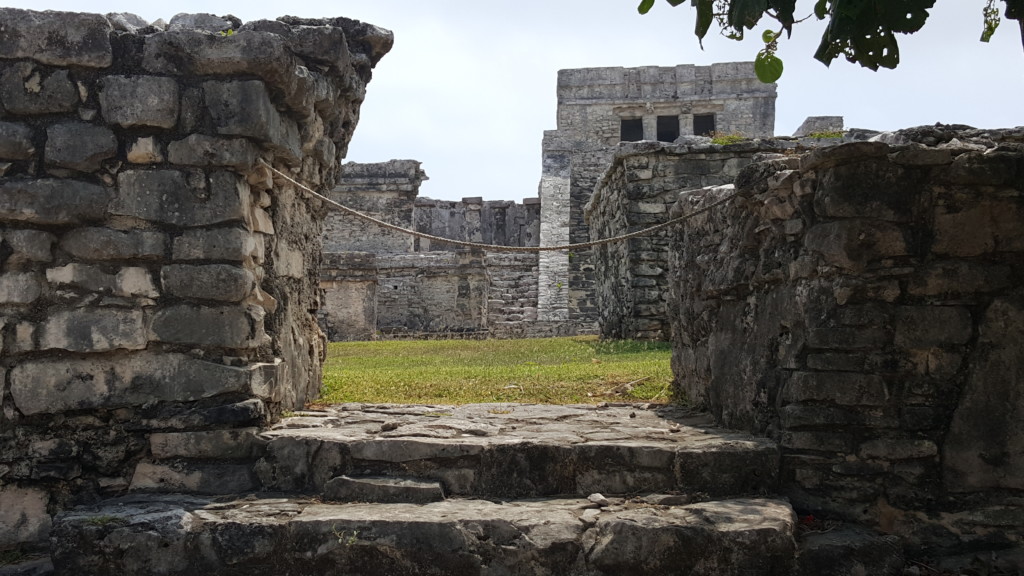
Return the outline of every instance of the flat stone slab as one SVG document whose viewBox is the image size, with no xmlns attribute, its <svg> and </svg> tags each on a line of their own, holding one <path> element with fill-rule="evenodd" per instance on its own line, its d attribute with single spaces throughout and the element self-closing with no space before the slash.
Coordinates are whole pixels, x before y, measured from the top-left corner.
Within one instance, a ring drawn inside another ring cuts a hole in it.
<svg viewBox="0 0 1024 576">
<path fill-rule="evenodd" d="M 53 559 L 57 575 L 144 574 L 155 576 L 192 576 L 200 574 L 261 576 L 316 575 L 533 575 L 556 574 L 600 575 L 685 573 L 689 575 L 742 576 L 789 574 L 794 563 L 794 513 L 786 502 L 767 499 L 739 499 L 674 506 L 651 505 L 648 500 L 612 500 L 604 508 L 582 498 L 505 502 L 455 499 L 427 504 L 326 504 L 296 499 L 248 499 L 220 502 L 193 497 L 168 495 L 126 498 L 62 513 L 55 521 Z"/>
<path fill-rule="evenodd" d="M 284 420 L 260 438 L 268 442 L 266 455 L 255 468 L 265 490 L 322 492 L 327 481 L 340 476 L 388 476 L 441 481 L 446 494 L 460 496 L 516 498 L 558 495 L 635 494 L 652 492 L 703 493 L 713 496 L 776 493 L 779 452 L 773 441 L 711 427 L 709 417 L 662 405 L 574 406 L 500 404 L 437 406 L 348 404 L 300 414 Z"/>
<path fill-rule="evenodd" d="M 439 482 L 383 477 L 356 477 L 340 476 L 327 482 L 323 495 L 326 500 L 340 502 L 414 503 L 424 503 L 444 500 L 443 488 Z"/>
</svg>

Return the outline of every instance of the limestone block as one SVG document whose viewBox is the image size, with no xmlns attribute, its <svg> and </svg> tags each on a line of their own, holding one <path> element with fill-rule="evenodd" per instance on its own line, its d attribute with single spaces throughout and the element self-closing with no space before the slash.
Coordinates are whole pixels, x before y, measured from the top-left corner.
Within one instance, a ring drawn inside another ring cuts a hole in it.
<svg viewBox="0 0 1024 576">
<path fill-rule="evenodd" d="M 5 160 L 23 160 L 31 158 L 35 152 L 35 150 L 32 140 L 33 132 L 31 128 L 23 124 L 7 122 L 0 122 L 0 159 Z"/>
<path fill-rule="evenodd" d="M 956 297 L 957 296 L 998 291 L 1010 286 L 1010 267 L 999 265 L 988 265 L 980 262 L 952 260 L 935 262 L 918 268 L 908 283 L 908 293 L 915 295 Z"/>
<path fill-rule="evenodd" d="M 162 267 L 161 272 L 161 282 L 165 293 L 183 298 L 204 299 L 231 302 L 241 302 L 255 289 L 255 278 L 252 272 L 238 266 L 225 264 L 195 265 L 176 264 Z"/>
<path fill-rule="evenodd" d="M 245 81 L 208 81 L 203 84 L 205 101 L 218 134 L 251 137 L 292 161 L 298 160 L 302 155 L 298 128 L 294 121 L 284 117 L 278 112 L 270 98 L 264 83 L 257 80 Z"/>
<path fill-rule="evenodd" d="M 255 165 L 260 150 L 249 140 L 242 138 L 221 138 L 199 134 L 193 134 L 184 139 L 173 142 L 168 146 L 168 159 L 172 164 L 202 166 L 228 166 L 243 172 L 249 172 Z"/>
<path fill-rule="evenodd" d="M 179 108 L 179 85 L 173 78 L 148 76 L 109 76 L 103 78 L 99 98 L 102 115 L 107 122 L 125 127 L 142 126 L 164 128 L 173 128 L 177 123 Z"/>
<path fill-rule="evenodd" d="M 115 30 L 135 33 L 140 29 L 149 26 L 149 22 L 135 14 L 124 12 L 122 13 L 107 13 L 106 17 Z"/>
<path fill-rule="evenodd" d="M 0 25 L 5 31 L 0 38 L 0 59 L 17 59 L 26 58 L 54 66 L 80 66 L 90 68 L 106 68 L 112 64 L 112 52 L 109 36 L 111 25 L 102 15 L 52 11 L 40 12 L 3 7 L 0 11 Z"/>
<path fill-rule="evenodd" d="M 973 325 L 970 312 L 967 308 L 946 306 L 902 306 L 897 309 L 895 321 L 895 345 L 907 348 L 926 348 L 965 344 L 973 336 Z"/>
<path fill-rule="evenodd" d="M 123 297 L 134 297 L 155 298 L 160 295 L 153 282 L 151 273 L 146 269 L 138 267 L 128 267 L 120 269 L 116 274 L 107 273 L 99 267 L 80 263 L 73 262 L 61 267 L 51 268 L 46 271 L 47 281 L 56 286 L 70 286 L 96 292 L 104 292 Z"/>
<path fill-rule="evenodd" d="M 257 437 L 259 428 L 250 428 L 174 433 L 154 433 L 150 435 L 150 449 L 153 459 L 185 458 L 202 459 L 248 459 L 256 456 L 263 443 Z"/>
<path fill-rule="evenodd" d="M 111 196 L 108 190 L 100 186 L 80 181 L 68 179 L 35 179 L 31 180 L 5 180 L 0 183 L 0 220 L 5 220 L 47 225 L 59 225 L 76 224 L 85 221 L 98 219 L 106 215 Z"/>
<path fill-rule="evenodd" d="M 2 237 L 13 251 L 7 261 L 8 265 L 30 262 L 48 262 L 53 260 L 52 247 L 56 240 L 55 236 L 49 232 L 27 229 L 10 229 L 3 231 Z"/>
<path fill-rule="evenodd" d="M 103 161 L 113 157 L 117 154 L 118 143 L 112 131 L 108 127 L 78 122 L 51 125 L 47 130 L 47 138 L 44 154 L 47 166 L 67 168 L 83 172 L 91 172 L 99 169 Z"/>
<path fill-rule="evenodd" d="M 1004 152 L 967 152 L 956 157 L 951 165 L 941 171 L 940 177 L 945 180 L 954 184 L 963 184 L 971 186 L 1006 186 L 1021 189 L 1021 170 L 1020 153 Z"/>
<path fill-rule="evenodd" d="M 889 145 L 881 142 L 853 142 L 831 147 L 817 148 L 801 157 L 800 170 L 804 172 L 811 170 L 823 170 L 841 164 L 886 156 L 890 150 Z"/>
<path fill-rule="evenodd" d="M 161 309 L 153 317 L 151 331 L 151 339 L 162 342 L 229 348 L 252 348 L 263 344 L 262 309 L 237 305 L 210 307 L 181 304 Z"/>
<path fill-rule="evenodd" d="M 43 490 L 35 488 L 21 488 L 15 485 L 0 485 L 0 550 L 16 547 L 22 544 L 36 543 L 47 539 L 51 529 L 51 518 L 47 510 L 49 503 L 49 495 Z"/>
<path fill-rule="evenodd" d="M 255 235 L 240 228 L 217 228 L 188 230 L 180 236 L 174 240 L 172 255 L 174 260 L 223 260 L 237 262 L 242 262 L 251 258 L 258 262 L 262 262 L 264 255 L 264 243 L 261 235 Z"/>
<path fill-rule="evenodd" d="M 828 264 L 855 271 L 861 271 L 872 261 L 898 256 L 904 256 L 909 253 L 903 231 L 892 223 L 869 220 L 849 219 L 815 225 L 807 231 L 804 238 L 805 247 L 820 254 Z"/>
<path fill-rule="evenodd" d="M 884 406 L 889 398 L 889 392 L 886 384 L 878 374 L 862 374 L 847 372 L 795 372 L 789 378 L 784 387 L 781 397 L 783 403 L 797 403 L 810 401 L 829 402 L 845 406 Z"/>
<path fill-rule="evenodd" d="M 987 204 L 980 204 L 955 212 L 949 212 L 944 206 L 937 209 L 934 218 L 935 237 L 931 250 L 937 254 L 962 257 L 977 256 L 995 251 L 996 241 L 993 229 L 993 208 Z"/>
<path fill-rule="evenodd" d="M 163 162 L 164 158 L 160 143 L 153 137 L 140 137 L 131 144 L 128 149 L 126 155 L 128 162 L 139 164 L 150 164 Z"/>
<path fill-rule="evenodd" d="M 73 112 L 78 102 L 78 95 L 69 77 L 67 70 L 50 70 L 36 66 L 28 62 L 19 62 L 10 66 L 0 74 L 0 99 L 8 113 L 24 115 L 48 114 Z"/>
<path fill-rule="evenodd" d="M 894 163 L 905 166 L 938 166 L 952 163 L 953 157 L 951 150 L 938 148 L 926 147 L 922 145 L 914 145 L 906 149 L 900 150 L 889 155 L 889 160 Z"/>
<path fill-rule="evenodd" d="M 875 458 L 891 460 L 902 460 L 932 457 L 938 455 L 938 446 L 932 440 L 905 438 L 881 438 L 861 443 L 858 454 L 863 458 Z"/>
<path fill-rule="evenodd" d="M 118 194 L 110 209 L 113 214 L 132 216 L 155 222 L 195 227 L 244 219 L 248 211 L 249 195 L 248 187 L 237 175 L 227 172 L 216 172 L 210 176 L 208 185 L 204 188 L 195 187 L 190 184 L 184 172 L 173 170 L 150 170 L 146 171 L 128 170 L 118 174 Z"/>
<path fill-rule="evenodd" d="M 904 572 L 905 561 L 899 536 L 877 534 L 865 529 L 846 526 L 842 526 L 837 529 L 816 533 L 812 532 L 802 537 L 795 576 L 815 576 L 827 574 L 838 575 L 853 575 L 857 574 L 870 575 L 900 574 Z"/>
<path fill-rule="evenodd" d="M 171 31 L 188 31 L 195 30 L 207 32 L 214 34 L 234 28 L 234 24 L 230 21 L 212 14 L 204 13 L 190 14 L 184 13 L 180 13 L 171 18 L 167 26 L 166 30 Z"/>
<path fill-rule="evenodd" d="M 34 302 L 42 295 L 42 285 L 35 273 L 20 273 L 10 272 L 0 275 L 0 304 L 30 304 Z"/>
<path fill-rule="evenodd" d="M 83 308 L 50 313 L 40 327 L 39 347 L 43 350 L 58 349 L 76 352 L 101 352 L 119 349 L 134 350 L 144 349 L 148 342 L 142 311 L 110 308 Z"/>
<path fill-rule="evenodd" d="M 979 336 L 976 348 L 968 358 L 969 373 L 962 397 L 953 417 L 944 447 L 944 482 L 947 489 L 957 492 L 974 492 L 990 489 L 1024 490 L 1024 395 L 1020 391 L 1024 376 L 1024 348 L 1020 345 L 1024 338 L 1024 296 L 1018 291 L 1012 295 L 998 299 L 989 306 L 979 327 Z"/>
<path fill-rule="evenodd" d="M 79 259 L 97 261 L 144 259 L 150 260 L 163 258 L 168 242 L 167 235 L 161 232 L 146 230 L 131 230 L 123 231 L 104 228 L 77 228 L 64 235 L 60 242 L 61 249 Z"/>
<path fill-rule="evenodd" d="M 246 393 L 254 387 L 262 387 L 265 371 L 259 366 L 235 367 L 200 360 L 180 354 L 169 353 L 137 352 L 117 357 L 77 358 L 45 358 L 24 360 L 11 370 L 9 375 L 11 395 L 18 410 L 24 415 L 61 413 L 66 411 L 148 405 L 155 402 L 188 402 L 232 392 Z"/>
<path fill-rule="evenodd" d="M 354 477 L 340 476 L 327 482 L 324 487 L 324 498 L 329 501 L 386 503 L 393 502 L 425 503 L 444 500 L 444 493 L 440 482 L 388 477 Z"/>
<path fill-rule="evenodd" d="M 235 494 L 251 491 L 257 486 L 251 465 L 225 464 L 184 464 L 172 465 L 141 462 L 135 468 L 129 490 L 156 492 L 177 492 L 208 495 Z"/>
<path fill-rule="evenodd" d="M 898 166 L 894 166 L 884 159 L 876 159 L 837 166 L 828 170 L 818 169 L 819 177 L 814 200 L 815 210 L 821 216 L 845 218 L 872 218 L 894 222 L 909 222 L 913 217 L 913 210 L 920 187 L 915 181 L 915 176 Z"/>
</svg>

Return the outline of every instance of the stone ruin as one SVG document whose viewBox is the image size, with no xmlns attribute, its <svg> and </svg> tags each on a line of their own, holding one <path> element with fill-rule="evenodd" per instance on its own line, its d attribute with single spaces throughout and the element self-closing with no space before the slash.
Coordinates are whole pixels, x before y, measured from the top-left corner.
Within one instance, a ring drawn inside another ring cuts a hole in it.
<svg viewBox="0 0 1024 576">
<path fill-rule="evenodd" d="M 0 9 L 0 553 L 0 574 L 586 574 L 901 574 L 908 556 L 923 567 L 1015 574 L 1024 566 L 1021 370 L 1024 131 L 935 126 L 807 151 L 801 139 L 712 147 L 702 140 L 627 143 L 601 151 L 547 147 L 541 205 L 563 206 L 539 222 L 540 244 L 583 233 L 613 233 L 692 211 L 735 193 L 732 201 L 641 243 L 537 263 L 537 277 L 579 279 L 563 298 L 538 294 L 538 321 L 592 317 L 622 334 L 671 333 L 676 389 L 707 414 L 673 406 L 341 406 L 303 411 L 318 392 L 325 343 L 316 319 L 321 281 L 381 283 L 379 258 L 482 257 L 392 238 L 402 251 L 337 255 L 321 251 L 324 231 L 327 209 L 276 173 L 287 174 L 327 194 L 370 183 L 423 229 L 475 230 L 466 214 L 487 212 L 482 202 L 408 204 L 421 173 L 417 164 L 353 167 L 338 191 L 340 166 L 374 65 L 391 47 L 391 33 L 347 18 L 240 22 L 229 17 L 182 16 L 162 29 L 126 17 Z M 567 74 L 560 104 L 600 105 L 619 91 L 643 90 L 649 70 Z M 658 105 L 622 111 L 617 135 L 670 136 L 671 116 L 705 129 L 708 111 L 685 99 L 664 115 Z M 719 75 L 690 67 L 668 69 L 696 94 L 738 93 L 728 64 Z M 754 111 L 775 96 L 771 86 L 745 104 Z M 716 129 L 740 130 L 716 115 Z"/>
</svg>

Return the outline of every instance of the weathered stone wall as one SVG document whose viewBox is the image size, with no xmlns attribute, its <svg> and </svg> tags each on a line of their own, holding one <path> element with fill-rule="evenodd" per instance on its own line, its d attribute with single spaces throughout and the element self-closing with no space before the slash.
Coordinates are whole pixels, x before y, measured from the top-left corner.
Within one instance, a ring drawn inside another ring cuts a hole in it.
<svg viewBox="0 0 1024 576">
<path fill-rule="evenodd" d="M 320 324 L 329 341 L 363 341 L 373 339 L 377 334 L 377 293 L 379 282 L 376 254 L 365 252 L 344 252 L 340 253 L 325 253 L 320 273 L 320 287 L 322 291 L 321 306 L 317 313 Z"/>
<path fill-rule="evenodd" d="M 378 255 L 377 328 L 383 335 L 454 335 L 476 333 L 486 331 L 488 288 L 488 281 L 482 253 L 464 250 L 459 252 L 440 252 Z"/>
<path fill-rule="evenodd" d="M 938 126 L 907 130 L 887 140 L 901 145 L 872 142 L 853 143 L 749 165 L 736 178 L 737 200 L 677 227 L 671 246 L 672 293 L 669 304 L 678 392 L 694 404 L 709 409 L 723 424 L 770 434 L 783 445 L 783 488 L 797 508 L 869 523 L 906 537 L 911 545 L 956 550 L 1022 543 L 1024 479 L 1024 350 L 1021 346 L 1024 304 L 1024 130 L 985 133 Z M 729 188 L 682 192 L 673 213 L 688 212 L 724 196 Z"/>
<path fill-rule="evenodd" d="M 543 204 L 542 229 L 567 229 L 566 241 L 585 244 L 592 236 L 584 217 L 584 208 L 614 155 L 614 148 L 622 139 L 622 121 L 631 119 L 643 124 L 639 140 L 658 141 L 658 118 L 676 119 L 679 138 L 695 135 L 695 116 L 714 117 L 714 131 L 724 133 L 740 133 L 748 137 L 771 136 L 774 130 L 775 85 L 759 83 L 750 63 L 722 63 L 709 66 L 682 65 L 673 67 L 606 68 L 560 70 L 558 78 L 557 130 L 545 132 L 543 143 L 541 194 Z M 549 253 L 541 257 L 540 317 L 547 319 L 569 319 L 580 326 L 594 328 L 598 319 L 597 285 L 592 250 L 584 249 L 572 253 Z M 555 245 L 560 242 L 547 241 L 542 231 L 542 244 Z"/>
<path fill-rule="evenodd" d="M 389 223 L 408 229 L 414 228 L 414 202 L 418 194 L 421 183 L 428 179 L 419 162 L 414 160 L 391 160 L 383 163 L 360 163 L 348 162 L 343 165 L 338 182 L 327 195 L 330 199 L 343 205 Z M 324 251 L 328 253 L 351 251 L 364 251 L 376 253 L 401 252 L 410 252 L 414 250 L 414 240 L 411 236 L 376 225 L 366 220 L 332 209 L 326 219 L 324 229 Z"/>
<path fill-rule="evenodd" d="M 0 550 L 47 537 L 50 513 L 68 504 L 163 482 L 189 484 L 178 460 L 159 451 L 152 442 L 169 434 L 232 434 L 300 406 L 318 394 L 323 338 L 310 311 L 317 309 L 317 285 L 310 272 L 320 266 L 322 207 L 260 165 L 261 159 L 316 187 L 332 186 L 357 118 L 371 68 L 391 46 L 391 33 L 348 19 L 239 22 L 233 19 L 176 17 L 166 31 L 128 24 L 139 19 L 0 8 L 0 318 Z M 225 487 L 244 489 L 251 480 L 244 468 L 220 467 Z"/>
<path fill-rule="evenodd" d="M 704 141 L 688 144 L 670 144 L 654 142 L 623 143 L 618 146 L 613 160 L 595 190 L 585 212 L 592 240 L 628 234 L 669 220 L 669 212 L 681 190 L 731 183 L 742 169 L 759 155 L 786 150 L 795 151 L 798 145 L 795 141 L 758 140 L 723 146 Z M 669 289 L 668 269 L 670 228 L 647 235 L 596 247 L 593 258 L 595 285 L 600 331 L 604 338 L 668 339 L 670 333 L 666 305 Z"/>
</svg>

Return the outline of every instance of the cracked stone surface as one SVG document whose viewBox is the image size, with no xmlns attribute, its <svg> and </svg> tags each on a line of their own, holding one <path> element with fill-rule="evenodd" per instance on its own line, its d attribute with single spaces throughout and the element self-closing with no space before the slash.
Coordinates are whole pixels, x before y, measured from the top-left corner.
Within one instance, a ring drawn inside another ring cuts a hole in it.
<svg viewBox="0 0 1024 576">
<path fill-rule="evenodd" d="M 222 502 L 185 496 L 138 496 L 65 512 L 56 519 L 54 559 L 57 574 L 144 574 L 172 576 L 206 573 L 228 575 L 395 575 L 560 574 L 599 575 L 611 574 L 768 575 L 789 573 L 794 561 L 794 513 L 786 502 L 766 499 L 740 499 L 675 506 L 651 505 L 649 500 L 612 499 L 603 509 L 583 498 L 498 502 L 458 499 L 426 504 L 326 504 L 308 500 L 255 498 Z"/>
<path fill-rule="evenodd" d="M 632 494 L 649 492 L 704 493 L 714 496 L 773 493 L 777 479 L 779 451 L 772 441 L 711 427 L 708 417 L 661 405 L 573 406 L 490 404 L 455 406 L 414 406 L 348 404 L 299 413 L 261 436 L 268 443 L 266 455 L 255 467 L 265 490 L 321 492 L 327 481 L 339 476 L 396 476 L 441 481 L 447 494 L 459 496 L 531 497 L 555 495 Z"/>
</svg>

